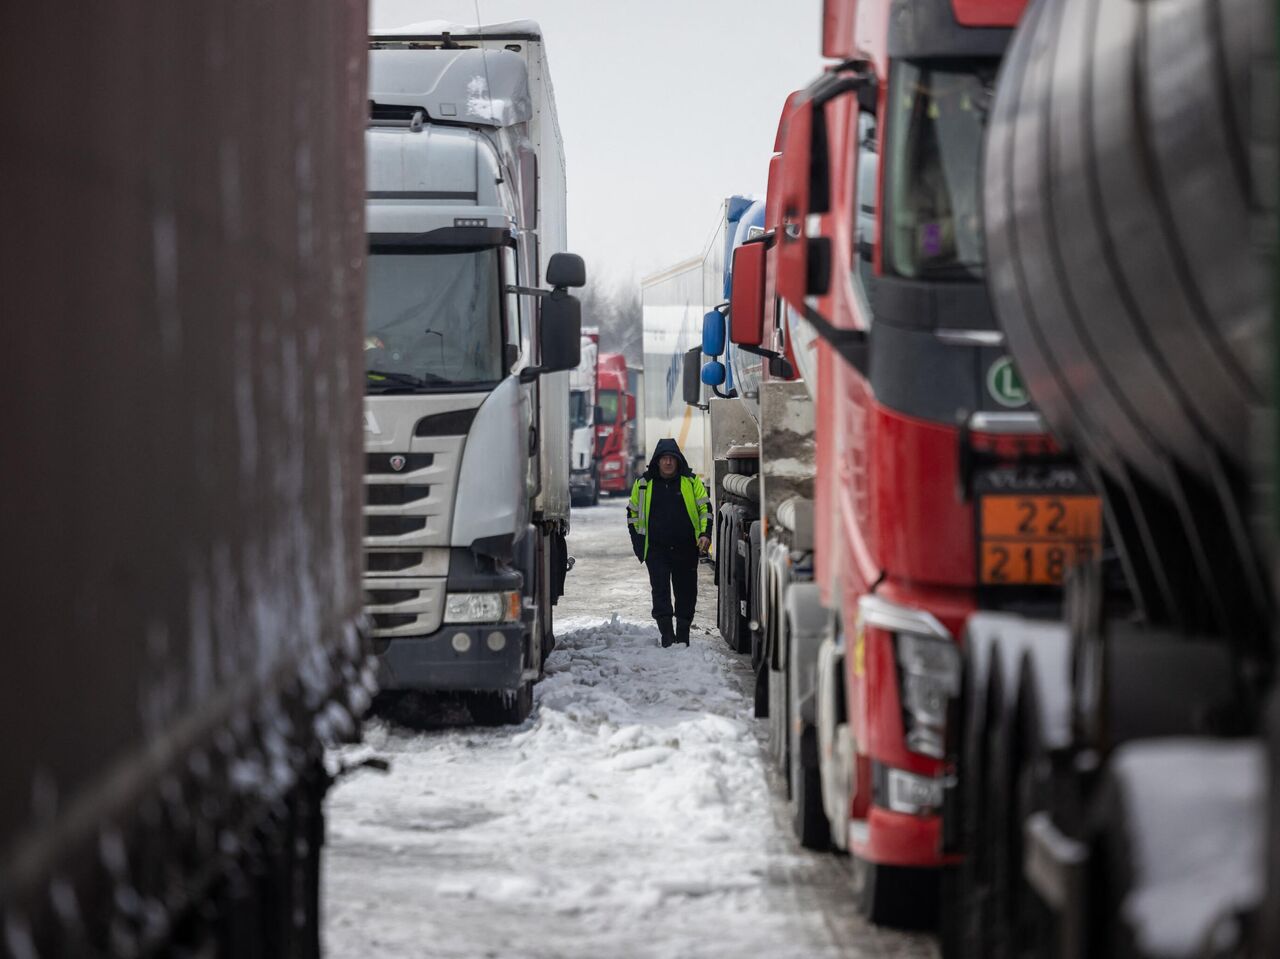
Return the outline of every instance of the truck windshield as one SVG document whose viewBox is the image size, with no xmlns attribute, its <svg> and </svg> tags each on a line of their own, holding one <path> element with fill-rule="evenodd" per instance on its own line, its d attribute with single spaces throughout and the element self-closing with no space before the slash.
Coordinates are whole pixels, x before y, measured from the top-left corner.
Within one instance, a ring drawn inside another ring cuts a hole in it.
<svg viewBox="0 0 1280 959">
<path fill-rule="evenodd" d="M 597 404 L 603 415 L 603 424 L 614 424 L 618 417 L 618 392 L 614 390 L 603 390 L 598 393 Z"/>
<path fill-rule="evenodd" d="M 490 385 L 502 379 L 503 354 L 499 252 L 496 248 L 462 251 L 434 252 L 420 248 L 384 247 L 372 246 L 367 266 L 367 314 L 364 346 L 367 391 Z"/>
<path fill-rule="evenodd" d="M 591 425 L 592 417 L 592 409 L 589 403 L 589 396 L 587 392 L 574 390 L 570 394 L 570 418 L 571 428 L 576 429 Z"/>
<path fill-rule="evenodd" d="M 985 61 L 900 61 L 895 64 L 890 84 L 886 184 L 888 222 L 884 271 L 911 279 L 974 279 L 982 276 L 984 257 L 980 211 L 981 148 L 986 114 L 998 64 Z"/>
</svg>

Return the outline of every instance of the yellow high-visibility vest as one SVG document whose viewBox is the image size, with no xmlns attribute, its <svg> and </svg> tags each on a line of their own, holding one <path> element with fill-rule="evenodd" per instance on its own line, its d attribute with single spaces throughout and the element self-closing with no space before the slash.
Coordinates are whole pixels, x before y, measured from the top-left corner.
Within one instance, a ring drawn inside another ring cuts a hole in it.
<svg viewBox="0 0 1280 959">
<path fill-rule="evenodd" d="M 711 502 L 704 485 L 698 477 L 681 474 L 680 479 L 680 491 L 695 532 L 695 537 L 709 536 L 711 513 Z M 653 482 L 641 476 L 633 485 L 628 506 L 628 526 L 631 531 L 644 536 L 644 553 L 642 559 L 647 559 L 649 545 L 648 522 L 653 491 Z"/>
</svg>

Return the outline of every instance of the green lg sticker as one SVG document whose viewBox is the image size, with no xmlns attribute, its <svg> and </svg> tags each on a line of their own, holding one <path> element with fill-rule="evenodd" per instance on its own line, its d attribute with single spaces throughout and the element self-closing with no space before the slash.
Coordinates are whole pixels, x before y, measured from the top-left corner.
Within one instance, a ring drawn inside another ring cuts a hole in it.
<svg viewBox="0 0 1280 959">
<path fill-rule="evenodd" d="M 987 385 L 990 394 L 996 402 L 1006 407 L 1019 407 L 1026 404 L 1029 398 L 1022 380 L 1010 358 L 1006 356 L 993 363 L 988 372 Z"/>
</svg>

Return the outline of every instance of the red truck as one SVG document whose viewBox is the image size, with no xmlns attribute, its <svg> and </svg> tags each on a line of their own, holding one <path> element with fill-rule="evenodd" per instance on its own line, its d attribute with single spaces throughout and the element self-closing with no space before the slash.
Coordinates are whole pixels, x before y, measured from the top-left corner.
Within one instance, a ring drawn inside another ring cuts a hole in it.
<svg viewBox="0 0 1280 959">
<path fill-rule="evenodd" d="M 738 591 L 728 604 L 748 625 L 757 677 L 757 713 L 769 715 L 774 758 L 787 784 L 797 834 L 809 846 L 835 845 L 853 854 L 859 907 L 872 920 L 915 926 L 932 922 L 940 867 L 951 862 L 941 837 L 949 711 L 961 683 L 960 635 L 974 610 L 1056 610 L 1066 569 L 1099 549 L 1102 509 L 1083 473 L 1044 430 L 1005 348 L 988 299 L 980 208 L 980 173 L 985 121 L 997 70 L 1025 0 L 827 0 L 822 53 L 836 63 L 786 104 L 771 168 L 765 230 L 735 250 L 728 324 L 738 363 L 754 358 L 762 380 L 754 401 L 755 448 L 736 437 L 738 458 L 716 489 L 718 511 L 753 501 L 759 521 L 738 534 L 737 552 L 751 556 L 746 575 L 719 577 Z"/>
<path fill-rule="evenodd" d="M 636 397 L 630 392 L 628 384 L 628 370 L 624 355 L 616 353 L 602 353 L 598 356 L 596 375 L 596 445 L 595 456 L 601 491 L 610 494 L 628 494 L 635 478 L 639 438 L 636 419 Z"/>
</svg>

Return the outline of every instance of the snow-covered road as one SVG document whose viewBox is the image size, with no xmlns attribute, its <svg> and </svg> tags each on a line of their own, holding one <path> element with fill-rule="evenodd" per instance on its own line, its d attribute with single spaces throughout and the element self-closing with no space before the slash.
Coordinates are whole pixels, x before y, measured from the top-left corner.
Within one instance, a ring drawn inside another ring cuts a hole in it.
<svg viewBox="0 0 1280 959">
<path fill-rule="evenodd" d="M 845 863 L 834 857 L 807 853 L 791 840 L 766 782 L 760 737 L 745 690 L 750 671 L 714 633 L 714 591 L 704 574 L 693 645 L 663 650 L 649 618 L 647 578 L 628 550 L 622 500 L 604 501 L 599 508 L 576 510 L 569 551 L 578 559 L 557 612 L 559 647 L 550 660 L 531 720 L 517 729 L 440 728 L 418 733 L 376 722 L 367 727 L 365 744 L 344 751 L 348 762 L 371 752 L 391 759 L 392 773 L 358 772 L 333 790 L 328 801 L 329 841 L 325 872 L 326 947 L 332 957 L 720 957 L 931 957 L 937 953 L 929 939 L 875 930 L 853 918 Z"/>
</svg>

